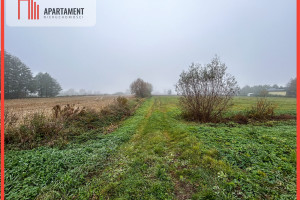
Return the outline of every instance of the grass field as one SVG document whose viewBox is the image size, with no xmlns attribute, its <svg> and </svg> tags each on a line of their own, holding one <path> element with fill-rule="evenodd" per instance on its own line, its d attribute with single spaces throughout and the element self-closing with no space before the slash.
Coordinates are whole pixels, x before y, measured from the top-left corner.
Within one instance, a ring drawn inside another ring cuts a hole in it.
<svg viewBox="0 0 300 200">
<path fill-rule="evenodd" d="M 275 110 L 277 114 L 287 114 L 296 115 L 296 99 L 294 98 L 274 97 L 267 97 L 268 100 L 276 105 L 276 110 Z M 252 107 L 250 106 L 256 103 L 257 99 L 256 97 L 235 97 L 233 101 L 234 105 L 229 109 L 232 111 L 241 111 L 245 109 Z"/>
<path fill-rule="evenodd" d="M 12 150 L 6 151 L 6 199 L 153 199 L 296 199 L 296 120 L 282 121 L 273 121 L 244 125 L 232 123 L 226 124 L 203 124 L 186 122 L 180 118 L 180 111 L 177 106 L 178 98 L 174 97 L 153 97 L 144 102 L 134 115 L 121 123 L 120 128 L 109 134 L 104 134 L 99 130 L 93 130 L 93 137 L 87 140 L 85 136 L 90 133 L 82 133 L 85 140 L 73 142 L 62 148 L 41 147 L 30 150 Z M 278 113 L 296 114 L 296 100 L 287 98 L 271 98 L 278 106 Z M 255 98 L 248 98 L 234 98 L 235 105 L 231 109 L 232 113 L 242 111 L 255 102 Z"/>
</svg>

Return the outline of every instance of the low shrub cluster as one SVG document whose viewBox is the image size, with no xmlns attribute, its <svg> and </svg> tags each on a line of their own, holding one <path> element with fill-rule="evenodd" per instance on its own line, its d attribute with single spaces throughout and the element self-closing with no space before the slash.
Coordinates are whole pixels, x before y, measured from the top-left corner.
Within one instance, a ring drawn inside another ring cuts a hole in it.
<svg viewBox="0 0 300 200">
<path fill-rule="evenodd" d="M 217 118 L 212 118 L 211 117 L 209 121 L 205 121 L 203 122 L 218 123 L 230 123 L 247 124 L 253 122 L 265 122 L 269 120 L 273 120 L 277 121 L 282 120 L 289 120 L 297 118 L 293 115 L 289 114 L 275 114 L 275 111 L 278 106 L 276 104 L 269 100 L 265 97 L 262 98 L 258 98 L 256 102 L 252 105 L 249 108 L 240 110 L 238 113 L 232 114 L 227 113 L 227 117 L 224 117 L 220 116 Z M 186 112 L 186 110 L 181 111 L 181 116 L 185 119 L 195 121 L 200 121 L 187 114 L 188 113 L 193 113 L 191 112 Z M 203 111 L 205 115 L 205 108 Z"/>
<path fill-rule="evenodd" d="M 64 126 L 60 121 L 55 120 L 51 118 L 47 118 L 43 113 L 37 113 L 30 117 L 26 117 L 22 123 L 18 126 L 7 126 L 5 133 L 5 141 L 7 145 L 13 144 L 19 147 L 28 148 L 32 148 L 41 143 L 53 142 L 58 139 L 61 133 Z"/>
<path fill-rule="evenodd" d="M 267 98 L 263 97 L 265 98 L 258 98 L 256 103 L 249 108 L 251 109 L 248 109 L 232 116 L 226 121 L 232 121 L 241 124 L 247 124 L 252 121 L 259 122 L 265 122 L 268 120 L 277 120 L 275 121 L 282 120 L 288 120 L 295 119 L 295 116 L 289 115 L 290 114 L 285 114 L 275 115 L 275 110 L 278 106 L 272 102 L 268 101 Z"/>
<path fill-rule="evenodd" d="M 14 123 L 16 120 L 12 118 L 6 121 L 5 141 L 8 148 L 32 149 L 33 148 L 44 145 L 50 146 L 59 145 L 59 146 L 64 145 L 81 134 L 94 130 L 98 130 L 105 133 L 105 127 L 117 127 L 116 124 L 125 118 L 133 114 L 133 113 L 136 108 L 136 105 L 140 102 L 134 101 L 129 102 L 127 98 L 123 97 L 119 97 L 115 99 L 113 103 L 105 107 L 100 111 L 98 112 L 92 109 L 80 108 L 69 104 L 65 106 L 56 105 L 53 109 L 53 115 L 49 117 L 42 113 L 36 113 L 32 116 L 25 118 L 23 122 L 19 124 Z"/>
<path fill-rule="evenodd" d="M 262 120 L 271 119 L 275 116 L 274 111 L 276 107 L 276 105 L 275 104 L 269 101 L 265 98 L 259 98 L 256 103 L 257 104 L 253 105 L 249 111 L 247 111 L 247 116 L 250 118 L 257 120 Z"/>
</svg>

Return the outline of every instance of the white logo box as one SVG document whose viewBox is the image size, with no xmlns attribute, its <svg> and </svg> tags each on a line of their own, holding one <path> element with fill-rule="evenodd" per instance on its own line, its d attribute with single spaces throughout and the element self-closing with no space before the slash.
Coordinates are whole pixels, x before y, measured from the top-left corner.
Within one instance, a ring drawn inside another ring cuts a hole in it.
<svg viewBox="0 0 300 200">
<path fill-rule="evenodd" d="M 95 26 L 96 22 L 96 0 L 5 0 L 6 8 L 6 23 L 8 26 L 21 27 L 78 27 Z M 59 12 L 51 12 L 49 15 L 49 11 L 56 9 L 55 11 L 59 10 Z M 48 12 L 45 16 L 45 8 Z M 28 1 L 30 2 L 28 7 Z M 18 14 L 20 9 L 20 15 Z"/>
</svg>

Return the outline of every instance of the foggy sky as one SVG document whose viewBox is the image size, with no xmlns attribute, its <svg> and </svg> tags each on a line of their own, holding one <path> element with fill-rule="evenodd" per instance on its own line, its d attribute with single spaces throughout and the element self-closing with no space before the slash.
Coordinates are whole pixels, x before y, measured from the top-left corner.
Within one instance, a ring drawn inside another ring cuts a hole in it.
<svg viewBox="0 0 300 200">
<path fill-rule="evenodd" d="M 227 64 L 229 72 L 235 76 L 240 86 L 258 84 L 274 84 L 285 85 L 291 78 L 296 76 L 296 0 L 154 0 L 97 0 L 97 21 L 95 27 L 65 28 L 18 28 L 6 26 L 5 45 L 8 52 L 20 58 L 34 73 L 41 72 L 49 72 L 60 83 L 65 91 L 70 88 L 92 90 L 96 90 L 109 93 L 121 91 L 125 91 L 133 80 L 139 77 L 153 84 L 154 90 L 162 92 L 166 89 L 173 89 L 180 73 L 187 68 L 193 62 L 208 63 L 215 54 L 219 55 L 222 61 Z"/>
</svg>

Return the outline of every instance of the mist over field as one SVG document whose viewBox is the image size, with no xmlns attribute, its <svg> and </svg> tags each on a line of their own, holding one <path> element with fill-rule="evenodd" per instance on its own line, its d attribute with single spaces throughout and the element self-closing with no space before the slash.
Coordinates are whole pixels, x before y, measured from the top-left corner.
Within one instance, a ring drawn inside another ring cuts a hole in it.
<svg viewBox="0 0 300 200">
<path fill-rule="evenodd" d="M 85 28 L 15 28 L 6 26 L 6 32 L 5 45 L 8 52 L 20 58 L 32 71 L 35 75 L 39 72 L 49 72 L 61 85 L 64 91 L 72 88 L 77 90 L 96 91 L 103 93 L 125 92 L 132 81 L 139 77 L 151 83 L 153 87 L 154 93 L 161 93 L 172 88 L 174 94 L 174 87 L 182 71 L 187 69 L 192 62 L 209 63 L 214 55 L 218 54 L 223 62 L 227 64 L 229 73 L 235 76 L 240 86 L 262 84 L 277 84 L 283 86 L 296 75 L 296 1 L 267 0 L 263 1 L 218 0 L 206 1 L 193 0 L 189 1 L 177 0 L 158 1 L 140 0 L 126 1 L 97 1 L 97 23 L 95 27 Z"/>
</svg>

